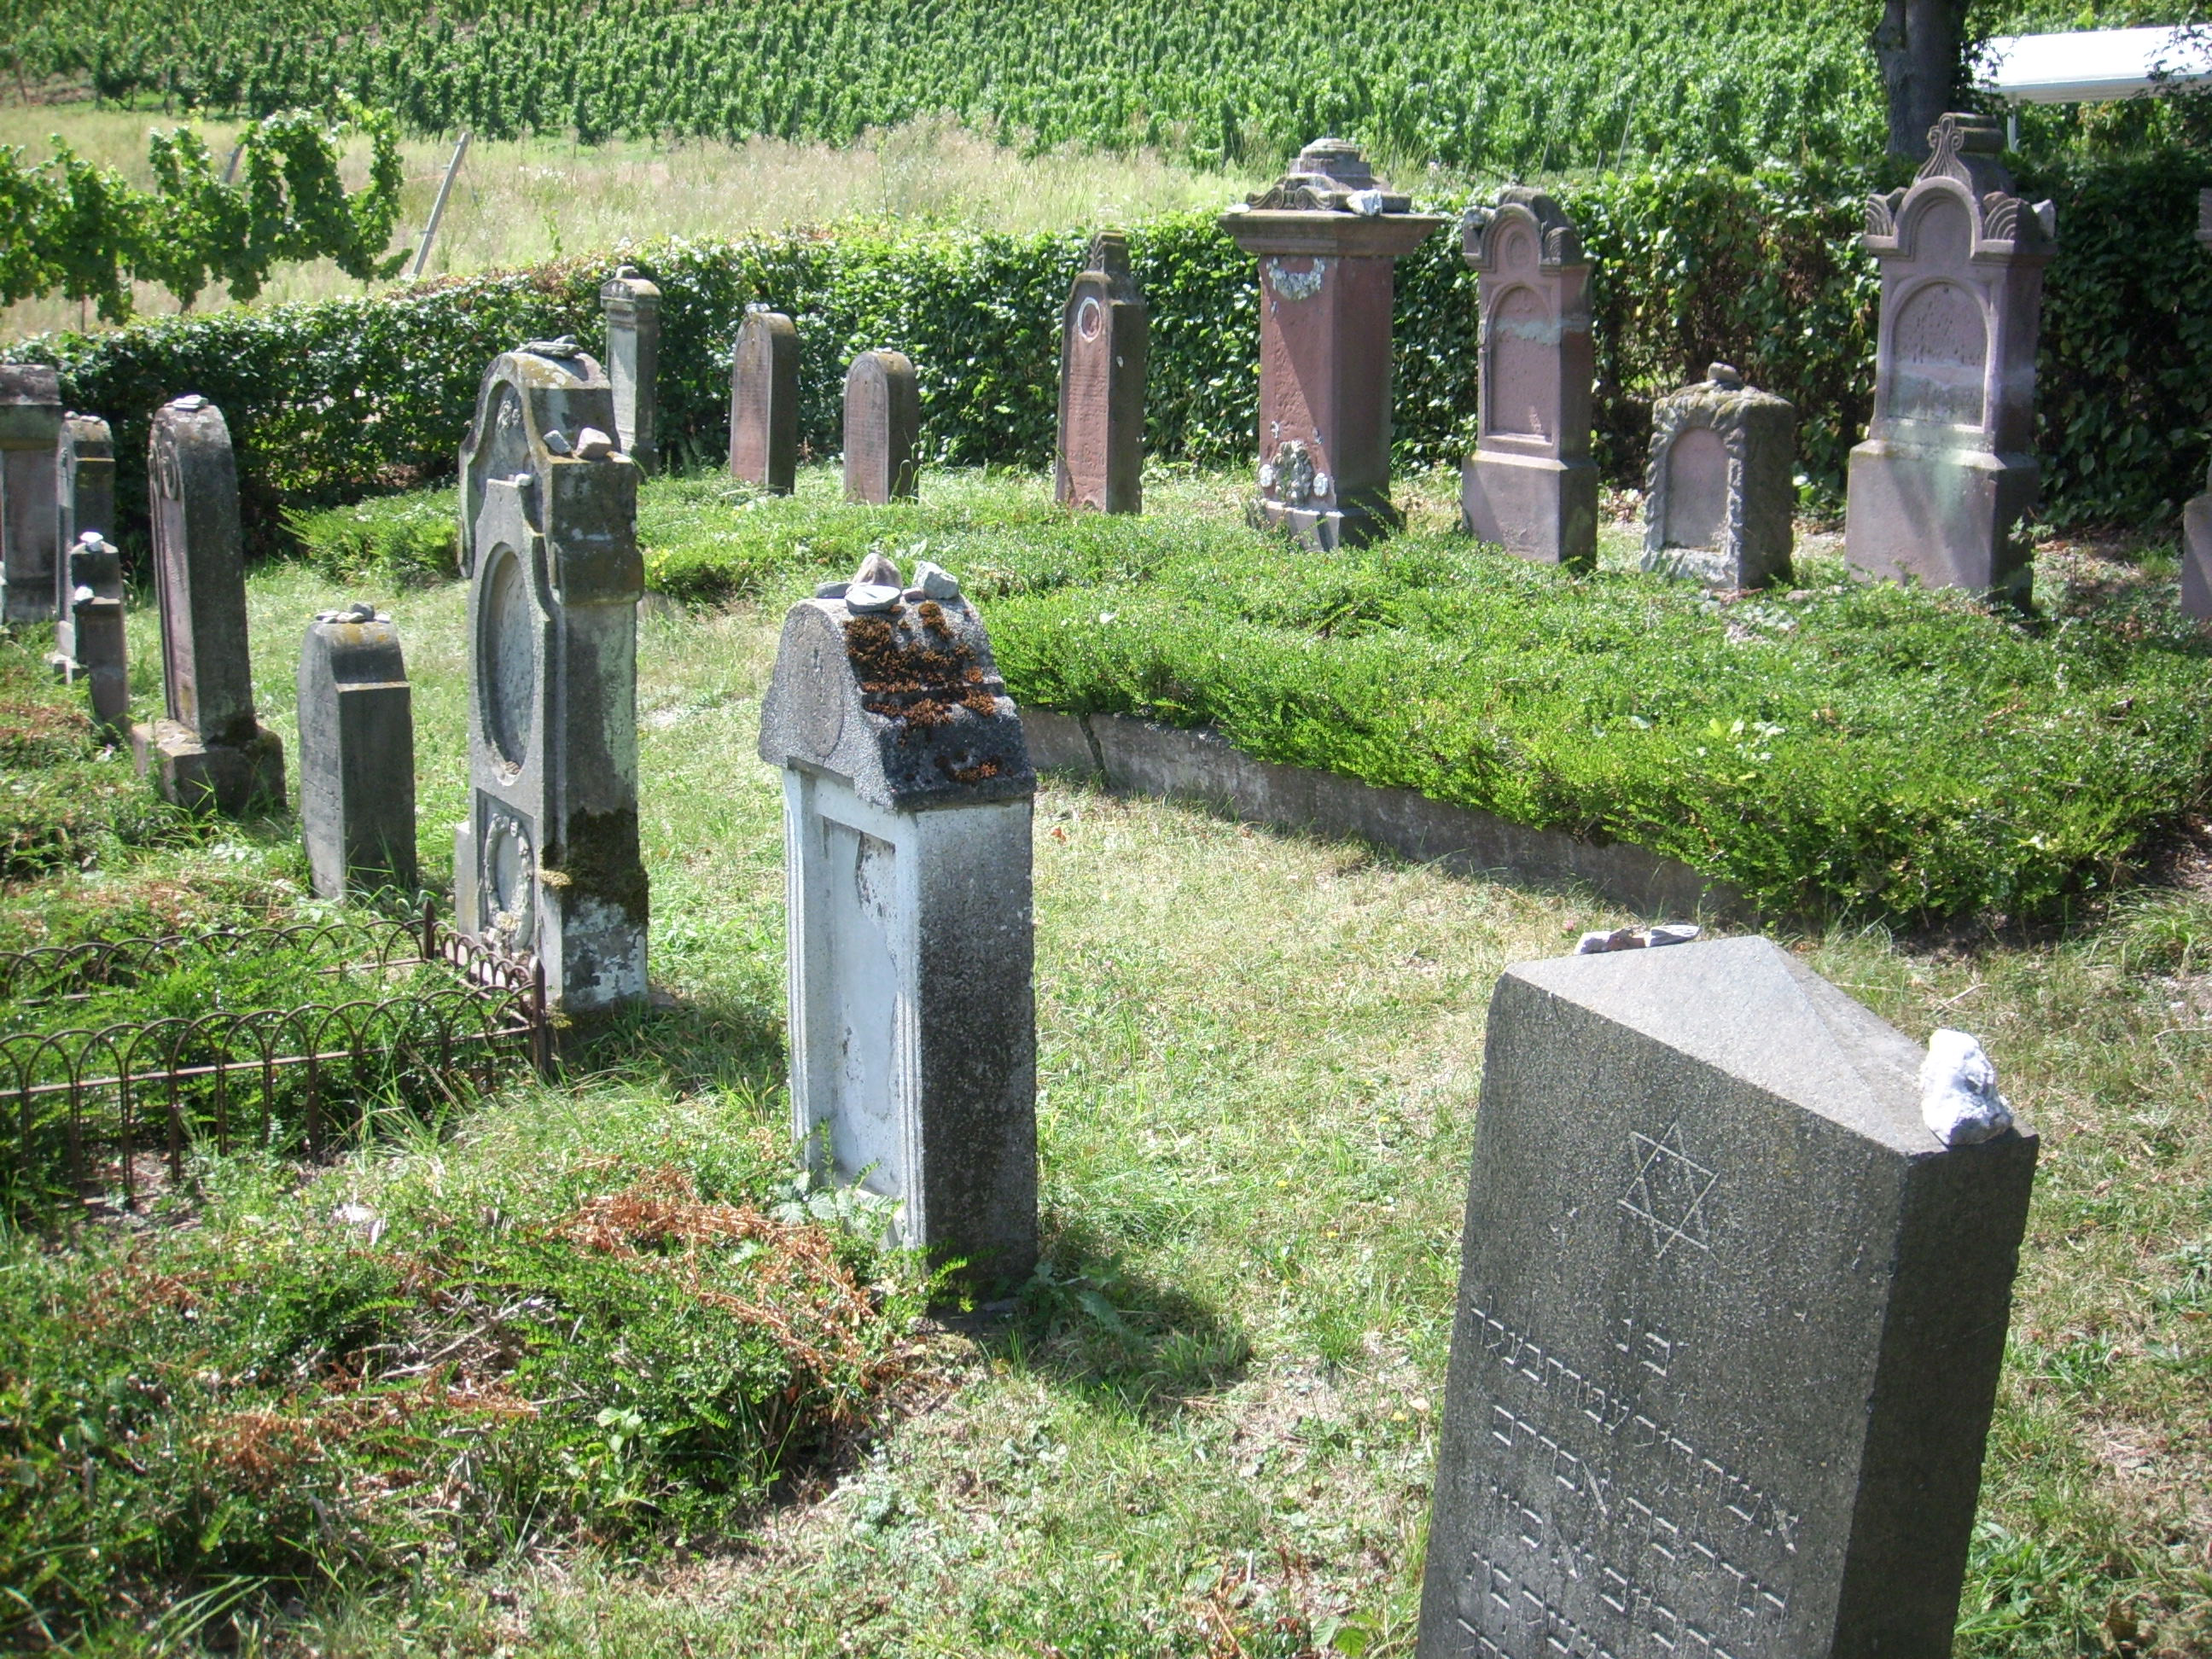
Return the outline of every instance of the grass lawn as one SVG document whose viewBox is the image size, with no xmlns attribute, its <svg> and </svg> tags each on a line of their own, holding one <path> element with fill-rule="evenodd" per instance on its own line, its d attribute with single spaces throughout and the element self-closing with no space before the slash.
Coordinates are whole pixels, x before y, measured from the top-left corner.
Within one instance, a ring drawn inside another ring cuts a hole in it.
<svg viewBox="0 0 2212 1659">
<path fill-rule="evenodd" d="M 432 1126 L 389 1133 L 325 1169 L 215 1162 L 151 1218 L 12 1236 L 0 1250 L 1 1583 L 96 1585 L 88 1650 L 282 1653 L 1409 1655 L 1488 992 L 1498 969 L 1628 918 L 1583 894 L 1455 878 L 1374 853 L 1049 781 L 1036 804 L 1037 962 L 1046 1267 L 1009 1315 L 919 1314 L 914 1273 L 830 1215 L 814 1234 L 868 1300 L 847 1369 L 811 1377 L 820 1403 L 780 1461 L 714 1468 L 712 1450 L 769 1438 L 700 1431 L 720 1384 L 791 1363 L 714 1322 L 708 1294 L 762 1258 L 728 1247 L 732 1212 L 793 1205 L 782 1158 L 780 791 L 752 747 L 784 587 L 811 578 L 787 559 L 763 565 L 750 599 L 648 615 L 641 633 L 641 836 L 653 887 L 653 975 L 665 998 L 557 1087 L 524 1084 Z M 2204 1653 L 2212 1626 L 2212 902 L 2186 886 L 2136 890 L 2061 938 L 1964 933 L 1941 946 L 1843 927 L 1790 940 L 1819 969 L 1918 1037 L 1942 1023 L 1978 1032 L 2045 1142 L 1962 1620 L 1962 1654 Z M 77 835 L 74 854 L 10 870 L 0 936 L 295 912 L 306 883 L 292 820 L 192 828 L 136 805 L 150 830 Z M 442 879 L 463 796 L 463 592 L 285 567 L 258 572 L 251 590 L 256 685 L 289 750 L 298 637 L 315 609 L 361 593 L 398 617 L 414 679 L 426 878 Z M 664 552 L 752 532 L 700 520 L 676 483 L 648 495 L 646 537 Z M 681 1200 L 659 1234 L 630 1223 L 623 1274 L 585 1223 L 641 1191 Z M 980 505 L 966 530 L 879 520 L 972 577 L 995 536 Z M 846 562 L 863 517 L 822 507 L 809 556 Z M 54 751 L 0 743 L 4 790 L 30 791 Z M 1199 539 L 1226 484 L 1163 483 Z M 154 698 L 151 617 L 132 618 L 140 708 Z M 1000 486 L 931 479 L 948 510 Z M 422 1416 L 395 1425 L 360 1404 L 370 1397 Z"/>
</svg>

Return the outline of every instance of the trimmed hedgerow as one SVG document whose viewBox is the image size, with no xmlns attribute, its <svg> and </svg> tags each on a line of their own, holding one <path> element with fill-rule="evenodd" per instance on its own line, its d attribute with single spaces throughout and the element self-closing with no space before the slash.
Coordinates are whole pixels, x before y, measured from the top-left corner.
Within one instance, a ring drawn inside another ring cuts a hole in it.
<svg viewBox="0 0 2212 1659">
<path fill-rule="evenodd" d="M 595 345 L 604 337 L 596 294 L 606 262 L 575 260 L 537 270 L 420 285 L 383 297 L 152 321 L 103 336 L 40 337 L 5 355 L 59 364 L 70 402 L 116 421 L 125 512 L 138 510 L 147 419 L 169 397 L 197 390 L 224 408 L 239 445 L 247 521 L 266 544 L 286 508 L 299 512 L 450 476 L 483 367 L 500 349 L 563 332 Z M 844 228 L 713 243 L 672 240 L 629 255 L 664 289 L 659 428 L 676 462 L 709 467 L 726 450 L 728 350 L 746 306 L 758 301 L 792 313 L 802 331 L 802 439 L 816 455 L 836 452 L 842 367 L 858 349 L 893 345 L 916 361 L 929 452 L 945 464 L 1042 466 L 1052 454 L 1060 304 L 1082 252 L 1082 237 Z M 1638 481 L 1652 395 L 1723 357 L 1799 406 L 1801 470 L 1814 488 L 1835 492 L 1868 410 L 1875 327 L 1875 271 L 1856 242 L 1871 173 L 1800 166 L 1739 173 L 1698 166 L 1606 175 L 1561 189 L 1595 259 L 1598 460 L 1616 482 Z M 2160 524 L 2200 484 L 2204 430 L 2212 424 L 2212 265 L 2190 236 L 2202 162 L 2179 155 L 2116 162 L 2077 161 L 2024 182 L 2058 201 L 2061 246 L 2048 276 L 2039 437 L 2049 518 Z M 1146 448 L 1159 461 L 1224 462 L 1249 454 L 1256 398 L 1255 270 L 1208 216 L 1187 213 L 1136 227 L 1132 255 L 1153 312 Z M 1397 267 L 1396 453 L 1407 465 L 1452 461 L 1468 447 L 1475 405 L 1474 285 L 1451 235 L 1438 234 Z"/>
</svg>

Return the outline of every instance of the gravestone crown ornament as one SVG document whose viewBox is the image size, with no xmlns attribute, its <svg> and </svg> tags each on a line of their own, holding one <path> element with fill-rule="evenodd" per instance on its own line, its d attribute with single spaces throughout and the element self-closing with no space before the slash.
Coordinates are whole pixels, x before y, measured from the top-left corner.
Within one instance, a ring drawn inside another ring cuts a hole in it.
<svg viewBox="0 0 2212 1659">
<path fill-rule="evenodd" d="M 1149 314 L 1131 270 L 1127 237 L 1116 230 L 1093 238 L 1086 266 L 1074 279 L 1063 313 L 1055 496 L 1063 504 L 1120 514 L 1141 511 L 1144 403 L 1149 345 Z"/>
<path fill-rule="evenodd" d="M 470 814 L 456 830 L 455 890 L 461 931 L 509 949 L 534 951 L 544 965 L 549 1000 L 570 1012 L 599 1011 L 645 995 L 648 893 L 638 848 L 635 702 L 635 612 L 644 579 L 635 531 L 638 468 L 612 441 L 613 395 L 596 361 L 571 347 L 556 356 L 532 347 L 495 359 L 479 392 L 477 423 L 463 449 L 463 496 L 477 500 L 463 549 L 471 567 Z"/>
<path fill-rule="evenodd" d="M 1261 380 L 1258 439 L 1258 495 L 1249 510 L 1253 523 L 1282 529 L 1313 545 L 1358 544 L 1395 527 L 1402 520 L 1389 496 L 1393 261 L 1412 252 L 1445 220 L 1410 211 L 1410 199 L 1377 179 L 1354 145 L 1326 137 L 1307 146 L 1284 177 L 1219 221 L 1240 248 L 1258 257 L 1261 277 Z"/>
<path fill-rule="evenodd" d="M 1517 185 L 1504 189 L 1495 204 L 1473 204 L 1461 220 L 1462 257 L 1478 277 L 1478 446 L 1462 470 L 1462 522 L 1468 533 L 1533 561 L 1585 568 L 1595 559 L 1598 477 L 1589 454 L 1595 362 L 1589 300 L 1590 266 L 1577 228 L 1553 197 Z"/>
<path fill-rule="evenodd" d="M 2037 345 L 2044 270 L 2056 247 L 2051 204 L 2027 204 L 2002 164 L 2002 137 L 1995 124 L 1976 115 L 1951 113 L 1930 130 L 1931 154 L 1910 186 L 1868 198 L 1864 245 L 1881 264 L 1882 288 L 1874 410 L 1866 441 L 1851 452 L 1845 548 L 1851 562 L 1881 575 L 1913 575 L 1929 585 L 1991 589 L 2025 584 L 2027 556 L 2012 528 L 2035 497 L 2040 473 L 2032 453 Z"/>
<path fill-rule="evenodd" d="M 1032 1271 L 1036 1254 L 1036 1178 L 1030 836 L 1035 780 L 1018 714 L 995 669 L 982 620 L 951 574 L 924 561 L 904 580 L 890 560 L 872 554 L 849 582 L 830 583 L 787 613 L 762 719 L 759 754 L 784 775 L 790 1043 L 794 1130 L 823 1176 L 860 1183 L 897 1201 L 902 1242 L 965 1260 L 972 1282 L 1017 1285 Z"/>
</svg>

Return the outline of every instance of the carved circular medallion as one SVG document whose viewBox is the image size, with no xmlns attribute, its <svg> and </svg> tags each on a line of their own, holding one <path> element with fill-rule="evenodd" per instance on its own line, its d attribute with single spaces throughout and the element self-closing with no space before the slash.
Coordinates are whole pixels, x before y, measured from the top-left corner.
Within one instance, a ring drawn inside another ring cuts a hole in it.
<svg viewBox="0 0 2212 1659">
<path fill-rule="evenodd" d="M 1084 341 L 1096 341 L 1103 331 L 1103 308 L 1095 295 L 1086 295 L 1079 306 L 1075 320 L 1077 332 Z"/>
<path fill-rule="evenodd" d="M 163 499 L 174 501 L 181 497 L 181 475 L 175 434 L 158 422 L 155 427 L 152 450 L 152 459 L 156 493 Z"/>
<path fill-rule="evenodd" d="M 499 943 L 520 951 L 533 948 L 535 858 L 528 833 L 518 819 L 505 813 L 493 813 L 487 821 L 480 879 L 486 915 L 486 931 Z"/>
<path fill-rule="evenodd" d="M 793 685 L 799 700 L 797 716 L 798 734 L 811 757 L 825 761 L 836 748 L 845 721 L 848 672 L 842 635 L 836 623 L 823 611 L 807 610 L 796 657 L 799 670 Z"/>
<path fill-rule="evenodd" d="M 534 722 L 537 618 L 524 562 L 513 549 L 502 544 L 491 550 L 479 609 L 478 672 L 483 730 L 500 757 L 512 772 L 523 766 Z"/>
</svg>

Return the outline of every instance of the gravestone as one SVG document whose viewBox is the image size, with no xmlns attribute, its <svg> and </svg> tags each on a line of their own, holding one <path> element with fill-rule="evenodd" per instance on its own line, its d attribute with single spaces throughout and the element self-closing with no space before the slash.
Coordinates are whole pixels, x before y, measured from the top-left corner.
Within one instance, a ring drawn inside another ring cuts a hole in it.
<svg viewBox="0 0 2212 1659">
<path fill-rule="evenodd" d="M 917 498 L 916 451 L 919 441 L 919 400 L 916 378 L 910 360 L 902 353 L 879 349 L 860 353 L 849 366 L 844 389 L 844 489 L 848 501 L 878 505 Z"/>
<path fill-rule="evenodd" d="M 1749 938 L 1525 963 L 1506 970 L 1492 1000 L 1418 1646 L 1420 1659 L 1833 1659 L 1870 1654 L 1948 1659 L 2038 1146 L 1988 1090 L 1978 1127 L 1949 1098 L 1988 1066 L 1969 1038 L 1942 1083 L 1944 1138 L 1932 1129 L 1928 1052 L 1767 939 Z"/>
<path fill-rule="evenodd" d="M 50 621 L 54 618 L 59 553 L 55 457 L 64 416 L 57 370 L 43 365 L 0 364 L 0 587 L 4 587 L 4 620 L 12 623 Z"/>
<path fill-rule="evenodd" d="M 1063 313 L 1055 495 L 1060 504 L 1131 514 L 1140 511 L 1145 387 L 1148 357 L 1148 312 L 1131 271 L 1127 239 L 1121 232 L 1103 232 L 1092 240 L 1087 267 L 1075 277 Z"/>
<path fill-rule="evenodd" d="M 774 494 L 788 495 L 794 489 L 799 425 L 799 343 L 795 326 L 788 315 L 754 307 L 741 324 L 732 355 L 729 465 L 732 477 Z"/>
<path fill-rule="evenodd" d="M 1947 113 L 1929 132 L 1932 152 L 1910 187 L 1869 198 L 1864 246 L 1881 262 L 1882 280 L 1874 410 L 1866 440 L 1850 452 L 1844 549 L 1850 563 L 1881 576 L 1916 577 L 1929 586 L 2026 590 L 2028 556 L 2012 530 L 2039 490 L 2039 469 L 2032 453 L 2035 368 L 2044 270 L 2055 249 L 2055 216 L 2049 202 L 2028 207 L 2002 164 L 2002 130 L 1979 115 Z"/>
<path fill-rule="evenodd" d="M 306 631 L 297 676 L 301 814 L 314 891 L 325 899 L 393 888 L 411 897 L 418 885 L 413 720 L 401 642 L 392 619 L 365 602 L 319 614 Z"/>
<path fill-rule="evenodd" d="M 2208 489 L 2185 504 L 2180 590 L 2181 605 L 2186 613 L 2201 619 L 2212 617 L 2212 474 L 2208 474 Z M 2212 246 L 2212 188 L 2199 191 L 2197 228 L 2194 236 L 2200 246 Z"/>
<path fill-rule="evenodd" d="M 613 441 L 613 392 L 597 362 L 567 340 L 536 343 L 494 360 L 481 385 L 474 422 L 462 448 L 463 489 L 478 499 L 462 555 L 470 570 L 469 816 L 455 830 L 455 899 L 460 931 L 503 949 L 533 951 L 544 964 L 550 1003 L 568 1013 L 595 1012 L 646 995 L 648 887 L 639 852 L 635 700 L 636 608 L 645 583 L 635 531 L 638 467 Z"/>
<path fill-rule="evenodd" d="M 966 1259 L 974 1280 L 1003 1285 L 1026 1279 L 1036 1258 L 1036 1051 L 1032 976 L 1030 819 L 1035 782 L 1017 711 L 996 672 L 983 623 L 951 576 L 924 561 L 906 588 L 889 560 L 872 555 L 852 583 L 830 583 L 787 613 L 762 720 L 760 754 L 785 776 L 789 1030 L 794 1123 L 818 1172 L 900 1200 L 902 1243 Z"/>
<path fill-rule="evenodd" d="M 116 529 L 114 509 L 115 467 L 111 430 L 104 419 L 70 412 L 64 416 L 53 456 L 57 517 L 54 611 L 57 638 L 52 663 L 65 680 L 74 680 L 77 672 L 76 607 L 77 590 L 82 584 L 75 568 L 80 537 L 88 534 L 101 541 Z"/>
<path fill-rule="evenodd" d="M 1645 501 L 1644 568 L 1725 588 L 1754 587 L 1789 575 L 1794 539 L 1795 407 L 1783 398 L 1746 386 L 1741 374 L 1728 364 L 1713 363 L 1705 380 L 1655 399 Z"/>
<path fill-rule="evenodd" d="M 1462 258 L 1478 275 L 1479 406 L 1477 448 L 1462 469 L 1462 521 L 1468 533 L 1531 561 L 1587 568 L 1595 559 L 1598 477 L 1590 454 L 1592 391 L 1595 370 L 1589 297 L 1590 267 L 1576 227 L 1553 198 L 1537 190 L 1509 185 L 1494 207 L 1473 206 L 1462 222 Z"/>
<path fill-rule="evenodd" d="M 90 711 L 96 725 L 107 733 L 119 737 L 126 729 L 129 702 L 125 586 L 118 550 L 95 531 L 85 531 L 69 550 L 70 636 L 64 671 L 70 679 L 85 684 Z"/>
<path fill-rule="evenodd" d="M 1305 147 L 1285 176 L 1219 222 L 1241 249 L 1259 258 L 1261 313 L 1258 496 L 1249 511 L 1255 525 L 1279 527 L 1321 549 L 1365 543 L 1402 522 L 1389 493 L 1394 260 L 1413 251 L 1444 220 L 1410 212 L 1410 200 L 1376 177 L 1355 145 L 1326 137 Z"/>
<path fill-rule="evenodd" d="M 188 394 L 165 405 L 154 416 L 149 445 L 149 506 L 163 659 L 166 718 L 133 727 L 132 744 L 138 769 L 154 778 L 165 798 L 183 805 L 238 817 L 257 807 L 280 809 L 285 799 L 282 740 L 258 721 L 252 697 L 236 467 L 228 429 L 221 411 L 203 397 Z"/>
<path fill-rule="evenodd" d="M 645 472 L 657 471 L 656 400 L 660 292 L 656 284 L 641 276 L 634 267 L 624 264 L 599 290 L 607 330 L 607 371 L 614 392 L 617 445 Z"/>
</svg>

